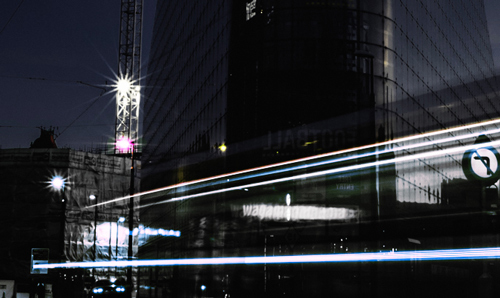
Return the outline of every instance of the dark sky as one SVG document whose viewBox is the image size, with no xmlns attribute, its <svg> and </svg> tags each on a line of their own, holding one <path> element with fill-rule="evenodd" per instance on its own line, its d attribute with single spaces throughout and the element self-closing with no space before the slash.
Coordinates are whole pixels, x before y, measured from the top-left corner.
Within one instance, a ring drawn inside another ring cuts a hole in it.
<svg viewBox="0 0 500 298">
<path fill-rule="evenodd" d="M 57 0 L 9 0 L 4 2 L 0 11 L 0 143 L 1 149 L 14 148 L 27 148 L 40 134 L 38 127 L 56 127 L 56 142 L 59 147 L 70 147 L 76 149 L 95 148 L 108 141 L 114 135 L 115 111 L 114 98 L 111 94 L 100 96 L 104 89 L 111 90 L 110 81 L 116 75 L 118 60 L 120 0 L 91 0 L 79 1 Z M 143 52 L 148 55 L 156 0 L 144 0 Z"/>
<path fill-rule="evenodd" d="M 106 86 L 115 75 L 117 69 L 118 57 L 120 0 L 91 0 L 79 1 L 57 0 L 3 0 L 0 18 L 0 148 L 27 148 L 40 134 L 38 127 L 56 127 L 57 143 L 59 147 L 69 147 L 75 149 L 86 149 L 98 147 L 113 138 L 115 118 L 115 104 L 113 95 L 100 96 L 104 89 L 111 90 L 111 86 Z M 485 0 L 487 14 L 495 57 L 496 67 L 500 65 L 500 0 Z M 144 0 L 144 9 L 143 52 L 148 53 L 156 0 Z"/>
<path fill-rule="evenodd" d="M 492 45 L 493 52 L 495 61 L 495 66 L 497 70 L 497 73 L 500 73 L 498 70 L 500 67 L 500 7 L 500 0 L 485 0 L 485 6 L 487 19 L 489 28 L 490 38 Z"/>
</svg>

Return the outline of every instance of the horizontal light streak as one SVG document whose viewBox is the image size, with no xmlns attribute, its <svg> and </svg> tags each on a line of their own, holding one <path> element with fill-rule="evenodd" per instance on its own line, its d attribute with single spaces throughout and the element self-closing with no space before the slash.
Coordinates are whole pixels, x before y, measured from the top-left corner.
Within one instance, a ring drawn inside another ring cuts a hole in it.
<svg viewBox="0 0 500 298">
<path fill-rule="evenodd" d="M 381 155 L 387 153 L 394 153 L 406 150 L 414 149 L 443 144 L 450 142 L 458 141 L 482 135 L 485 132 L 478 132 L 465 135 L 451 137 L 443 139 L 428 141 L 426 142 L 401 146 L 395 148 L 375 151 L 363 154 L 353 155 L 345 157 L 312 163 L 313 164 L 300 165 L 293 167 L 256 174 L 250 176 L 242 177 L 235 179 L 230 180 L 232 181 L 236 181 L 244 179 L 252 178 L 286 172 L 307 168 L 317 167 L 318 166 L 338 163 L 353 160 L 359 159 L 372 156 Z M 488 130 L 488 134 L 500 133 L 500 129 Z"/>
<path fill-rule="evenodd" d="M 490 125 L 500 124 L 500 118 L 494 120 L 463 126 L 416 135 L 363 146 L 302 158 L 274 164 L 234 172 L 181 183 L 157 189 L 142 192 L 117 198 L 89 206 L 87 208 L 104 205 L 123 200 L 162 192 L 174 189 L 198 184 L 202 187 L 207 185 L 200 185 L 203 183 L 220 180 L 221 182 L 234 181 L 284 172 L 323 165 L 337 163 L 386 153 L 419 148 L 467 139 L 468 138 L 476 137 L 482 134 L 491 134 L 500 132 L 500 128 L 462 135 L 408 145 L 398 147 L 386 150 L 377 151 L 345 157 L 304 165 L 300 165 L 290 168 L 262 173 L 244 177 L 235 177 L 238 175 L 245 174 L 249 174 L 257 171 L 266 170 L 283 166 L 301 163 L 308 161 L 341 155 L 363 150 L 371 149 L 387 145 L 422 139 L 443 134 L 447 134 L 458 131 L 467 130 Z"/>
<path fill-rule="evenodd" d="M 38 264 L 32 265 L 34 269 L 80 268 L 124 267 L 180 266 L 199 265 L 244 265 L 267 264 L 306 263 L 332 263 L 355 262 L 375 262 L 398 261 L 460 260 L 489 259 L 495 259 L 500 258 L 500 247 L 493 247 L 489 248 L 450 249 L 440 250 L 399 251 L 358 253 L 330 254 L 291 255 L 287 256 L 262 256 L 240 257 L 204 258 L 178 259 L 139 260 L 125 261 L 78 262 L 57 263 L 47 264 Z"/>
<path fill-rule="evenodd" d="M 466 146 L 461 146 L 440 150 L 436 150 L 412 155 L 408 155 L 386 160 L 365 163 L 361 164 L 342 167 L 319 171 L 315 172 L 292 176 L 275 179 L 242 185 L 194 194 L 163 200 L 162 201 L 149 204 L 143 204 L 138 208 L 143 208 L 165 203 L 169 203 L 189 199 L 238 190 L 246 189 L 273 184 L 286 182 L 295 180 L 339 173 L 359 170 L 379 166 L 433 157 L 444 155 L 460 153 L 470 150 L 490 146 L 500 145 L 500 141 L 490 142 L 470 145 Z"/>
<path fill-rule="evenodd" d="M 252 205 L 242 205 L 243 212 L 242 217 L 257 217 L 262 220 L 285 220 L 289 221 L 308 220 L 323 220 L 327 221 L 332 220 L 346 220 L 353 219 L 358 217 L 359 211 L 355 209 L 339 207 L 308 206 L 291 206 L 277 205 L 256 204 Z"/>
</svg>

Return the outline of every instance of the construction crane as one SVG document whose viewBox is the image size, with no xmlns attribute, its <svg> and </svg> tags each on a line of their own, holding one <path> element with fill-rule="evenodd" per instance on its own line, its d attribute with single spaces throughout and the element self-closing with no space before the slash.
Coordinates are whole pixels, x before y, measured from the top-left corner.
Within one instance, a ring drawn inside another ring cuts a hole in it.
<svg viewBox="0 0 500 298">
<path fill-rule="evenodd" d="M 140 91 L 141 59 L 142 17 L 143 0 L 121 0 L 120 28 L 119 49 L 118 79 L 116 86 L 117 93 L 116 98 L 115 154 L 130 154 L 131 160 L 130 183 L 129 213 L 128 220 L 129 227 L 128 248 L 128 260 L 133 260 L 133 243 L 134 213 L 135 173 L 135 165 L 134 160 L 136 153 L 136 145 L 138 140 L 139 130 Z M 132 270 L 129 266 L 127 269 L 127 281 L 132 284 Z"/>
<path fill-rule="evenodd" d="M 119 50 L 118 73 L 118 79 L 116 83 L 116 111 L 115 134 L 115 153 L 128 153 L 134 150 L 133 145 L 138 140 L 139 132 L 140 87 L 141 63 L 141 48 L 142 30 L 143 0 L 121 0 L 120 27 Z"/>
</svg>

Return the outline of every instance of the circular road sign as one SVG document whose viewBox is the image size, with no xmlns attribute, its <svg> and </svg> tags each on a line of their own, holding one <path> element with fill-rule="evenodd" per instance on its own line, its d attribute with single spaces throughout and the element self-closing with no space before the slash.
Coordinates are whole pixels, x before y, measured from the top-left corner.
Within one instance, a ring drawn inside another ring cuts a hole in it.
<svg viewBox="0 0 500 298">
<path fill-rule="evenodd" d="M 470 180 L 479 181 L 487 185 L 494 184 L 500 177 L 500 169 L 499 165 L 500 161 L 500 155 L 496 149 L 490 146 L 476 149 L 472 149 L 465 152 L 463 157 L 462 164 L 463 170 L 466 177 Z"/>
</svg>

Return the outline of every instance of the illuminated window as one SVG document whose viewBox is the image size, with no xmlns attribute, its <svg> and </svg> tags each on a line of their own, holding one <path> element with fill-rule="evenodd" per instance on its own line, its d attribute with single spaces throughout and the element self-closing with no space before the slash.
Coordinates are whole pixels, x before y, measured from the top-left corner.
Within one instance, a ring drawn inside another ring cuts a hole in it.
<svg viewBox="0 0 500 298">
<path fill-rule="evenodd" d="M 251 2 L 247 3 L 246 4 L 246 19 L 247 21 L 256 15 L 255 8 L 256 10 L 256 0 L 252 0 Z"/>
</svg>

